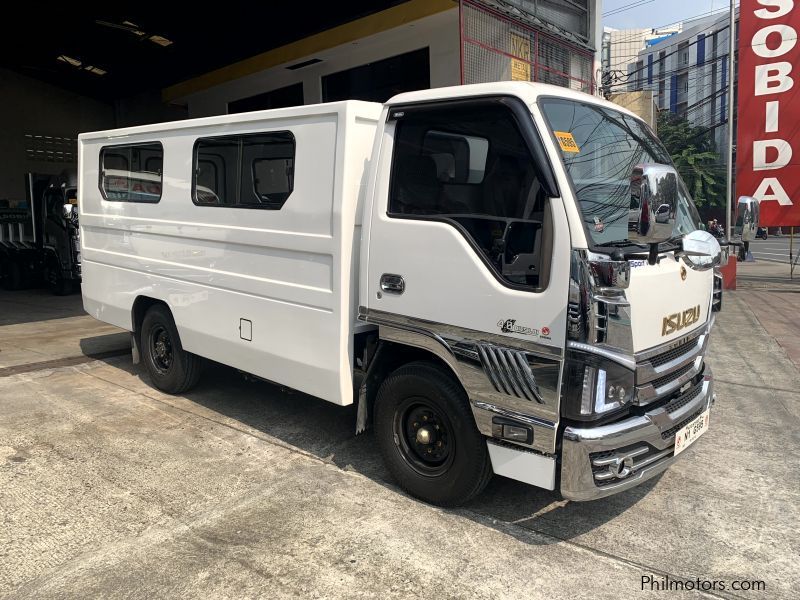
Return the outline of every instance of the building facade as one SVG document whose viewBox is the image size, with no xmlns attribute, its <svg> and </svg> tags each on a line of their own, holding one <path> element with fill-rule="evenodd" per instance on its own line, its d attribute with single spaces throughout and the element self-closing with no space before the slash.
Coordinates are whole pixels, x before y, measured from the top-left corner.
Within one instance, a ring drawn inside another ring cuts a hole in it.
<svg viewBox="0 0 800 600">
<path fill-rule="evenodd" d="M 601 56 L 602 82 L 607 88 L 612 88 L 626 80 L 629 64 L 636 61 L 640 52 L 644 49 L 667 38 L 681 31 L 681 24 L 673 26 L 655 29 L 646 28 L 642 29 L 627 29 L 623 30 L 605 27 L 603 32 Z"/>
<path fill-rule="evenodd" d="M 621 87 L 629 91 L 652 91 L 658 108 L 686 118 L 692 125 L 711 128 L 718 150 L 727 146 L 728 92 L 729 15 L 725 13 L 703 18 L 684 25 L 683 30 L 666 38 L 650 44 L 639 52 L 635 60 L 628 65 L 625 82 Z"/>
<path fill-rule="evenodd" d="M 166 102 L 187 106 L 190 117 L 195 117 L 348 99 L 358 99 L 381 102 L 398 93 L 415 89 L 502 80 L 542 81 L 594 93 L 599 57 L 601 2 L 585 0 L 412 0 L 167 88 L 163 91 Z"/>
</svg>

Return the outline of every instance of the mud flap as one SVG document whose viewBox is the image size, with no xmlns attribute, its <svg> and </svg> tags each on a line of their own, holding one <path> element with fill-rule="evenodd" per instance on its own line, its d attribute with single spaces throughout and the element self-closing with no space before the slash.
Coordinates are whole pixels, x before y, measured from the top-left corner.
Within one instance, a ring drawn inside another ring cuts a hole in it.
<svg viewBox="0 0 800 600">
<path fill-rule="evenodd" d="M 131 348 L 132 360 L 133 364 L 139 364 L 141 359 L 140 354 L 140 350 L 137 341 L 137 337 L 135 333 L 131 332 Z"/>
</svg>

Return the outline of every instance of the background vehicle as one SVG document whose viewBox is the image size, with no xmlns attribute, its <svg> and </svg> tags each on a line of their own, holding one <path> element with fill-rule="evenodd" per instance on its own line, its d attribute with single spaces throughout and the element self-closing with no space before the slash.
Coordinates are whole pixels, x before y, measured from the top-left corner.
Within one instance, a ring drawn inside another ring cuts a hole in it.
<svg viewBox="0 0 800 600">
<path fill-rule="evenodd" d="M 28 194 L 28 205 L 22 208 L 0 208 L 0 276 L 5 289 L 15 289 L 43 284 L 59 295 L 70 293 L 81 282 L 80 247 L 77 202 L 77 189 L 56 177 L 29 173 L 26 178 Z"/>
<path fill-rule="evenodd" d="M 356 431 L 370 426 L 389 470 L 410 494 L 438 504 L 457 504 L 477 495 L 494 472 L 580 500 L 599 498 L 631 487 L 663 471 L 708 427 L 714 380 L 704 361 L 714 311 L 720 306 L 719 244 L 700 228 L 700 218 L 665 149 L 641 119 L 609 102 L 551 85 L 507 82 L 420 91 L 396 96 L 385 105 L 352 101 L 239 114 L 80 135 L 79 140 L 84 307 L 90 315 L 131 331 L 135 360 L 142 360 L 155 387 L 170 393 L 185 393 L 199 379 L 204 357 L 341 405 L 358 404 Z M 656 220 L 656 207 L 668 205 L 667 219 Z M 640 208 L 631 230 L 631 209 Z"/>
</svg>

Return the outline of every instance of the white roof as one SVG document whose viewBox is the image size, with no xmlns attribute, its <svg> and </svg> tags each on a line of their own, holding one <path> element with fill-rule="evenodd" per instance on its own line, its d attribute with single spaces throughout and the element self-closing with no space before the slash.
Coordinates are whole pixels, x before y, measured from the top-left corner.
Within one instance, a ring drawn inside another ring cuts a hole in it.
<svg viewBox="0 0 800 600">
<path fill-rule="evenodd" d="M 394 105 L 487 95 L 511 95 L 519 97 L 528 105 L 535 103 L 540 96 L 556 97 L 604 106 L 638 118 L 634 113 L 616 104 L 609 102 L 602 98 L 563 87 L 549 84 L 519 81 L 501 81 L 494 82 L 436 88 L 403 93 L 396 95 L 387 101 L 387 105 Z"/>
<path fill-rule="evenodd" d="M 377 119 L 380 113 L 382 104 L 353 100 L 344 101 L 247 112 L 143 125 L 132 127 L 101 131 L 83 133 L 78 136 L 80 140 L 98 139 L 120 137 L 139 134 L 149 134 L 219 125 L 239 124 L 263 120 L 311 116 L 338 113 L 341 117 L 347 112 L 363 117 Z"/>
</svg>

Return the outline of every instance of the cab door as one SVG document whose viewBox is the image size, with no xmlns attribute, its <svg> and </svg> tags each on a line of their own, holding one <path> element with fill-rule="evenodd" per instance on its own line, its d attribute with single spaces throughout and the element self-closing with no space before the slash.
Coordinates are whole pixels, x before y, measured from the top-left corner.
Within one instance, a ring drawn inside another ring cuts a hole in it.
<svg viewBox="0 0 800 600">
<path fill-rule="evenodd" d="M 547 426 L 534 439 L 533 447 L 552 453 L 558 416 L 558 389 L 566 330 L 571 245 L 565 210 L 530 110 L 517 97 L 480 98 L 390 107 L 381 143 L 369 226 L 365 236 L 367 247 L 361 303 L 367 319 L 385 326 L 381 333 L 395 329 L 421 333 L 446 344 L 458 361 L 461 377 L 472 402 L 536 417 Z M 491 434 L 491 421 L 477 424 L 483 433 Z M 520 367 L 527 362 L 530 372 Z"/>
</svg>

